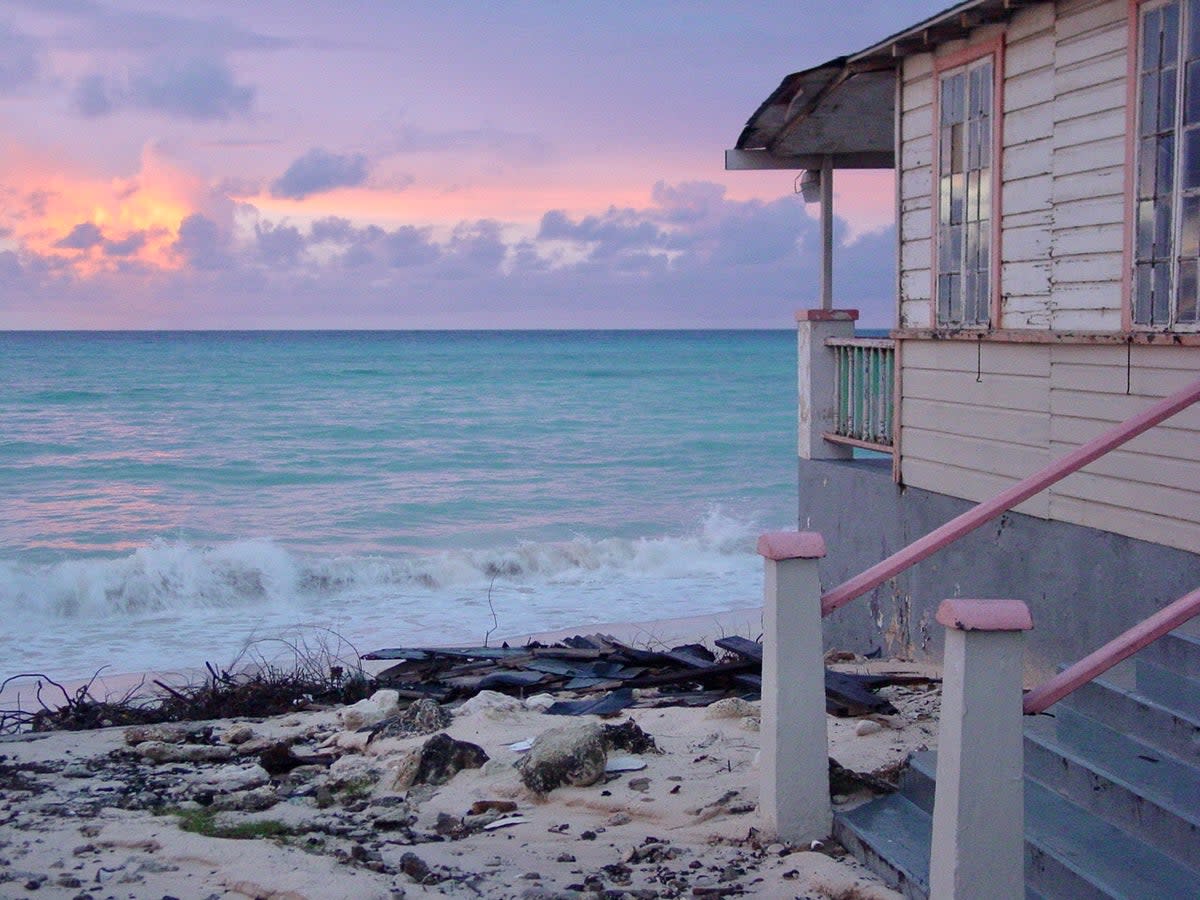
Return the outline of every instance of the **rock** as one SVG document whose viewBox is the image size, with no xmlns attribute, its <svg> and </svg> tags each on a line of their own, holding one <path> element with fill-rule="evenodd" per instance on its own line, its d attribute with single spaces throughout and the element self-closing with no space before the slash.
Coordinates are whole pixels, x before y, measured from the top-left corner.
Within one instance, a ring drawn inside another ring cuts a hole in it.
<svg viewBox="0 0 1200 900">
<path fill-rule="evenodd" d="M 382 720 L 396 715 L 399 711 L 399 693 L 394 690 L 379 690 L 369 698 L 338 710 L 337 715 L 339 721 L 344 729 L 353 730 L 377 723 Z"/>
<path fill-rule="evenodd" d="M 383 769 L 377 760 L 367 757 L 347 755 L 338 759 L 329 767 L 329 783 L 332 788 L 344 788 L 348 786 L 371 786 L 383 776 Z"/>
<path fill-rule="evenodd" d="M 603 775 L 607 757 L 604 728 L 592 722 L 549 729 L 538 737 L 528 753 L 516 763 L 522 781 L 531 791 L 543 795 L 562 785 L 586 786 L 596 783 Z"/>
<path fill-rule="evenodd" d="M 269 782 L 270 776 L 262 766 L 256 764 L 249 766 L 235 765 L 223 766 L 211 772 L 205 773 L 195 784 L 219 794 L 248 790 L 263 786 Z"/>
<path fill-rule="evenodd" d="M 147 740 L 136 745 L 133 750 L 141 756 L 155 763 L 180 763 L 219 762 L 228 761 L 236 754 L 231 747 L 223 745 L 174 744 L 153 740 Z"/>
<path fill-rule="evenodd" d="M 136 726 L 131 726 L 124 731 L 124 739 L 127 745 L 134 746 L 147 742 L 157 742 L 169 744 L 181 744 L 187 742 L 191 736 L 190 729 L 184 725 L 171 723 L 163 723 L 154 725 Z"/>
<path fill-rule="evenodd" d="M 256 738 L 256 734 L 250 726 L 246 724 L 235 724 L 222 733 L 219 739 L 223 743 L 235 746 L 240 746 Z"/>
<path fill-rule="evenodd" d="M 456 715 L 465 716 L 480 713 L 489 718 L 498 720 L 508 718 L 525 708 L 521 701 L 495 691 L 483 690 L 462 704 L 456 711 Z"/>
<path fill-rule="evenodd" d="M 539 712 L 543 712 L 558 701 L 552 694 L 546 693 L 539 693 L 525 699 L 524 705 L 527 709 Z"/>
<path fill-rule="evenodd" d="M 711 719 L 742 718 L 749 716 L 758 716 L 761 712 L 758 704 L 750 702 L 738 697 L 726 697 L 711 704 L 705 708 L 705 717 Z"/>
<path fill-rule="evenodd" d="M 647 777 L 637 777 L 629 780 L 628 785 L 629 789 L 638 792 L 648 792 L 651 780 Z"/>
<path fill-rule="evenodd" d="M 410 851 L 405 853 L 401 856 L 399 867 L 402 872 L 415 882 L 419 884 L 430 884 L 440 880 L 432 871 L 428 864 L 414 853 Z"/>
<path fill-rule="evenodd" d="M 473 802 L 469 811 L 469 815 L 480 815 L 486 812 L 493 811 L 501 813 L 508 813 L 515 812 L 517 808 L 517 804 L 513 801 L 484 799 Z"/>
<path fill-rule="evenodd" d="M 758 732 L 761 730 L 761 717 L 757 715 L 753 716 L 746 716 L 741 720 L 740 725 L 745 731 Z"/>
<path fill-rule="evenodd" d="M 302 766 L 319 765 L 329 765 L 335 760 L 332 755 L 318 754 L 307 756 L 296 755 L 288 741 L 276 741 L 259 755 L 259 765 L 272 776 L 282 775 Z"/>
<path fill-rule="evenodd" d="M 367 740 L 371 741 L 391 737 L 407 737 L 432 734 L 449 726 L 452 720 L 451 714 L 432 699 L 425 698 L 418 700 L 397 716 L 384 719 L 373 727 Z"/>
<path fill-rule="evenodd" d="M 221 811 L 261 812 L 274 806 L 281 800 L 275 789 L 269 786 L 263 786 L 255 789 L 237 792 L 214 798 L 210 808 Z"/>
<path fill-rule="evenodd" d="M 486 752 L 479 746 L 471 743 L 457 740 L 444 733 L 433 736 L 423 744 L 419 752 L 419 760 L 412 783 L 437 785 L 445 783 L 462 769 L 479 768 L 490 759 Z"/>
<path fill-rule="evenodd" d="M 864 719 L 857 724 L 855 730 L 856 735 L 861 736 L 865 736 L 883 731 L 884 726 L 878 722 L 868 719 Z"/>
<path fill-rule="evenodd" d="M 603 740 L 607 750 L 622 750 L 635 754 L 649 753 L 656 754 L 661 753 L 653 738 L 641 729 L 632 718 L 618 725 L 603 725 Z"/>
</svg>

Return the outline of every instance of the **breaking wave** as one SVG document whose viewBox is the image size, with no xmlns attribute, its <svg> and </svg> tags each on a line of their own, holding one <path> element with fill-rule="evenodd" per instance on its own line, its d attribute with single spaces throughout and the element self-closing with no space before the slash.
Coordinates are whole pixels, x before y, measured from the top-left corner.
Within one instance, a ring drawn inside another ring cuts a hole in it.
<svg viewBox="0 0 1200 900">
<path fill-rule="evenodd" d="M 254 610 L 371 594 L 383 598 L 392 593 L 409 598 L 467 592 L 494 585 L 518 589 L 557 585 L 586 585 L 616 579 L 624 582 L 728 575 L 745 569 L 753 554 L 757 526 L 712 510 L 688 533 L 629 539 L 576 537 L 566 541 L 520 544 L 508 548 L 449 550 L 426 555 L 398 557 L 366 556 L 308 557 L 295 554 L 272 540 L 248 539 L 206 546 L 160 539 L 116 559 L 84 558 L 39 565 L 0 560 L 0 615 L 90 621 L 195 610 Z"/>
</svg>

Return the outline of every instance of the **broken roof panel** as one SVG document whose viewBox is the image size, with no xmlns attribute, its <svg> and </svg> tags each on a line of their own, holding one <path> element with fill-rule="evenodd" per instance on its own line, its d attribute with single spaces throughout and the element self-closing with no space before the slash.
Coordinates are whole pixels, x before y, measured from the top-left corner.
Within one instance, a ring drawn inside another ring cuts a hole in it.
<svg viewBox="0 0 1200 900">
<path fill-rule="evenodd" d="M 976 27 L 1006 20 L 1018 8 L 1047 0 L 967 0 L 850 56 L 842 57 L 788 76 L 752 115 L 733 149 L 726 152 L 726 169 L 819 169 L 826 160 L 835 168 L 894 168 L 896 78 L 899 60 L 912 53 L 925 52 L 942 43 L 966 37 Z"/>
</svg>

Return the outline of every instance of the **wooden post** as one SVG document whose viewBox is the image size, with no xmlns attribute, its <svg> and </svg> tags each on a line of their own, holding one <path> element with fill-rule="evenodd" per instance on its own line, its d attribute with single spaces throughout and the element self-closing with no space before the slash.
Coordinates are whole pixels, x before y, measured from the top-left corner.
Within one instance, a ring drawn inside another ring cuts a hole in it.
<svg viewBox="0 0 1200 900">
<path fill-rule="evenodd" d="M 823 158 L 819 178 L 820 204 L 820 228 L 822 236 L 821 299 L 821 309 L 826 310 L 833 310 L 833 231 L 834 227 L 833 214 L 833 172 L 832 157 L 827 155 Z"/>
<path fill-rule="evenodd" d="M 823 649 L 818 561 L 827 552 L 821 535 L 809 532 L 781 532 L 761 535 L 757 550 L 764 558 L 764 622 L 760 769 L 761 773 L 760 810 L 766 831 L 787 842 L 804 843 L 824 838 L 831 832 L 832 820 L 828 775 L 828 744 L 825 706 Z"/>
<path fill-rule="evenodd" d="M 1023 632 L 1033 626 L 1026 604 L 1015 600 L 955 600 L 943 601 L 935 618 L 947 628 L 930 865 L 930 900 L 1007 900 L 1024 896 L 1024 858 L 1022 684 Z"/>
<path fill-rule="evenodd" d="M 803 459 L 849 459 L 853 457 L 853 448 L 824 440 L 823 433 L 834 432 L 836 425 L 837 381 L 837 356 L 834 350 L 824 344 L 829 337 L 853 337 L 858 310 L 812 310 L 797 311 L 798 391 L 798 454 Z"/>
</svg>

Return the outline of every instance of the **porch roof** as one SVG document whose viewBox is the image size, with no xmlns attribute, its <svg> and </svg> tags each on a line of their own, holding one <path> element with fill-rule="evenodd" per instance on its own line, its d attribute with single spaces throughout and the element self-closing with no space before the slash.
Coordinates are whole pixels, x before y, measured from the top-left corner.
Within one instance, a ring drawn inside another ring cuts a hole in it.
<svg viewBox="0 0 1200 900">
<path fill-rule="evenodd" d="M 764 101 L 747 122 L 733 149 L 726 151 L 726 169 L 819 169 L 827 157 L 833 168 L 894 168 L 894 131 L 897 67 L 906 55 L 928 51 L 945 42 L 960 39 L 979 26 L 1007 20 L 1016 9 L 1047 0 L 966 0 L 860 51 L 785 77 L 779 87 Z"/>
</svg>

